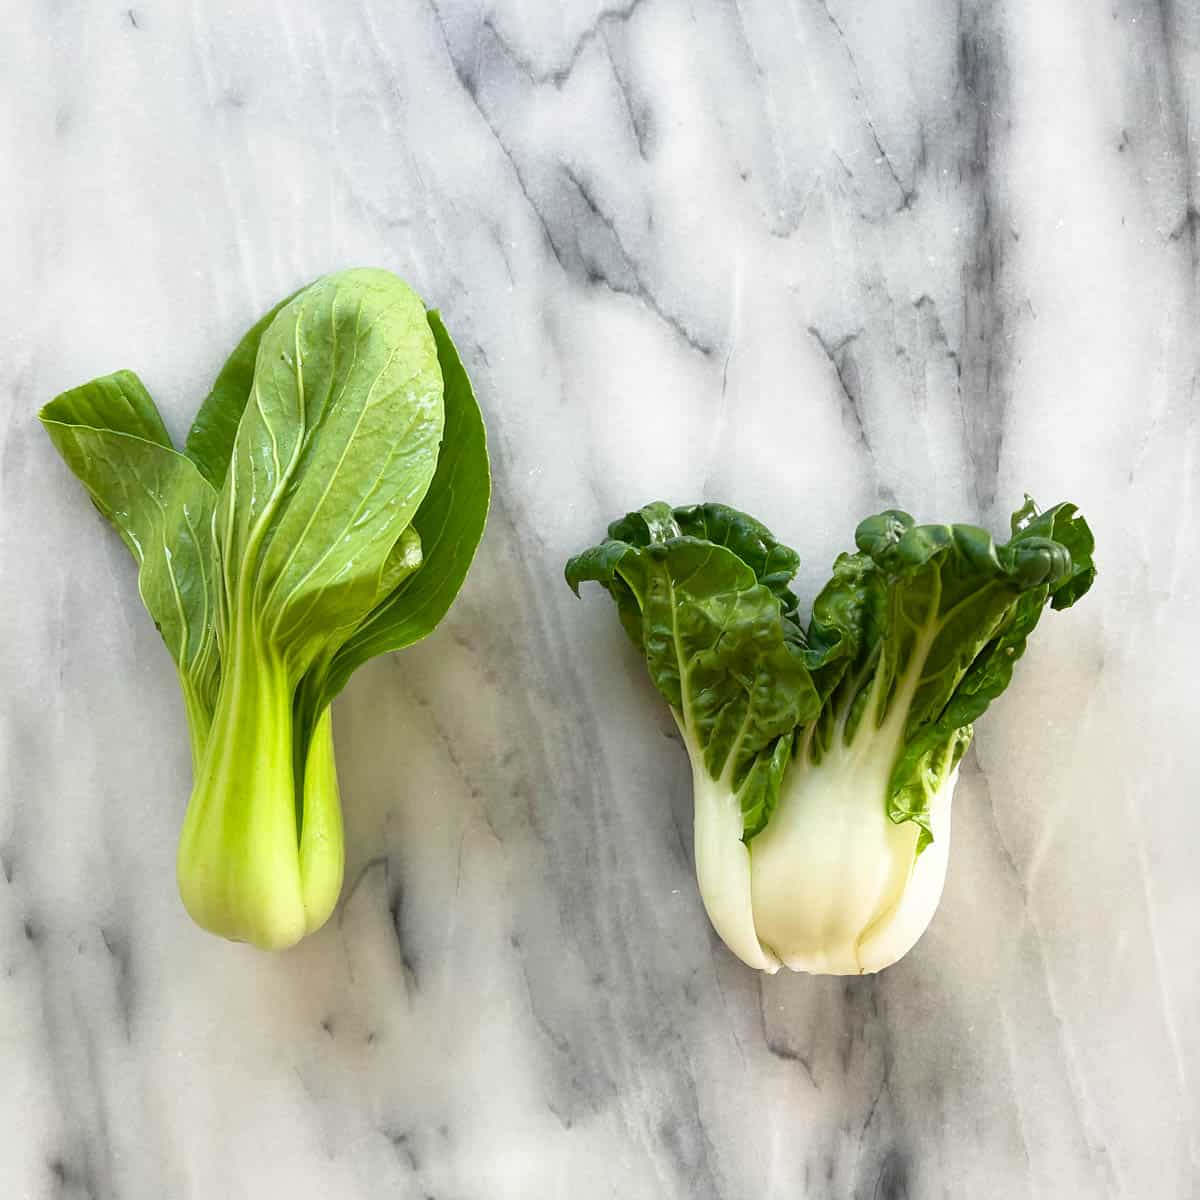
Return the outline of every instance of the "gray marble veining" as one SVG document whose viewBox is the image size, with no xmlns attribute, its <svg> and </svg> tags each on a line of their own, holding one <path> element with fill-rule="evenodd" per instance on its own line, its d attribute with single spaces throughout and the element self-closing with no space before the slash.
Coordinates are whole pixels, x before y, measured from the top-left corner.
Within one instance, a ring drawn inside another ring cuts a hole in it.
<svg viewBox="0 0 1200 1200">
<path fill-rule="evenodd" d="M 1200 973 L 1197 945 L 1200 413 L 1197 340 L 1200 6 L 1176 2 L 849 0 L 445 0 L 94 4 L 3 1 L 0 58 L 0 612 L 0 1196 L 102 1200 L 322 1198 L 733 1200 L 1200 1196 Z M 187 738 L 171 664 L 137 602 L 133 570 L 35 424 L 36 407 L 63 388 L 122 365 L 138 369 L 179 434 L 234 337 L 275 298 L 319 272 L 359 262 L 392 267 L 442 310 L 472 370 L 491 431 L 497 502 L 477 568 L 445 625 L 423 645 L 364 669 L 334 710 L 350 855 L 346 896 L 332 924 L 293 952 L 271 958 L 192 928 L 174 894 L 174 846 L 189 785 Z M 601 598 L 572 599 L 560 566 L 615 514 L 651 499 L 722 498 L 750 510 L 807 553 L 800 580 L 809 596 L 862 513 L 896 503 L 927 519 L 976 519 L 999 530 L 1023 494 L 1081 502 L 1098 535 L 1102 578 L 1084 604 L 1044 621 L 1011 690 L 982 724 L 959 786 L 947 894 L 931 929 L 907 960 L 876 978 L 757 977 L 734 960 L 708 930 L 690 867 L 690 774 L 667 715 Z"/>
</svg>

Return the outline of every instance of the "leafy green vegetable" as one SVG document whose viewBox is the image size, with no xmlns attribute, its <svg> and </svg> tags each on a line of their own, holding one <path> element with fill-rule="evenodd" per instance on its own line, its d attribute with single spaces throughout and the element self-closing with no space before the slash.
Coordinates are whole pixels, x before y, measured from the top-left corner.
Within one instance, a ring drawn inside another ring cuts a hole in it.
<svg viewBox="0 0 1200 1200">
<path fill-rule="evenodd" d="M 215 550 L 212 531 L 217 495 L 190 460 L 176 452 L 148 393 L 135 375 L 125 370 L 65 392 L 43 408 L 40 419 L 56 448 L 87 489 L 96 507 L 114 526 L 137 562 L 139 592 L 176 664 L 185 701 L 192 740 L 193 761 L 197 765 L 206 740 L 219 680 L 219 661 L 215 623 L 217 607 Z"/>
<path fill-rule="evenodd" d="M 226 475 L 239 425 L 252 387 L 259 346 L 263 335 L 280 310 L 299 293 L 294 293 L 278 303 L 259 319 L 243 337 L 219 373 L 195 417 L 186 439 L 184 451 L 214 488 L 220 488 Z"/>
<path fill-rule="evenodd" d="M 948 852 L 950 803 L 960 761 L 977 720 L 1006 686 L 1044 607 L 1065 608 L 1086 593 L 1095 576 L 1092 535 L 1073 505 L 1063 503 L 1041 514 L 1027 497 L 1003 546 L 975 526 L 916 525 L 908 514 L 889 510 L 860 523 L 854 552 L 839 557 L 805 627 L 790 587 L 799 558 L 752 518 L 717 504 L 680 508 L 654 503 L 611 524 L 608 539 L 568 562 L 565 579 L 576 592 L 583 581 L 599 582 L 615 600 L 624 627 L 646 659 L 651 677 L 676 717 L 694 768 L 696 874 L 715 930 L 752 967 L 842 974 L 878 970 L 904 955 L 926 928 L 940 897 Z"/>
<path fill-rule="evenodd" d="M 469 382 L 443 324 L 402 281 L 386 272 L 359 269 L 321 278 L 275 307 L 242 338 L 198 412 L 182 454 L 174 449 L 150 396 L 130 371 L 98 379 L 55 398 L 40 414 L 55 445 L 139 562 L 139 591 L 178 666 L 191 732 L 195 782 L 181 837 L 177 874 L 184 903 L 198 924 L 225 936 L 271 948 L 289 945 L 324 923 L 336 902 L 343 871 L 342 827 L 329 705 L 356 668 L 371 657 L 412 643 L 434 629 L 462 585 L 484 527 L 490 490 L 485 433 Z"/>
<path fill-rule="evenodd" d="M 323 692 L 326 702 L 339 691 L 354 670 L 368 659 L 382 653 L 399 650 L 425 637 L 440 622 L 462 585 L 486 518 L 490 497 L 488 472 L 479 470 L 479 463 L 486 463 L 486 432 L 466 372 L 437 312 L 428 313 L 444 385 L 445 434 L 434 477 L 412 523 L 424 561 L 421 570 L 398 579 L 393 589 L 372 611 L 334 656 Z"/>
</svg>

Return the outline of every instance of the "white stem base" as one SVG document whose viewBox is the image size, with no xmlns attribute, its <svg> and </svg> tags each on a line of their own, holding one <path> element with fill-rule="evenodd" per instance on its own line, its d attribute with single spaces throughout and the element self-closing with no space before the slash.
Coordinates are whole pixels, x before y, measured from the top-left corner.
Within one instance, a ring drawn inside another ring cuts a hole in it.
<svg viewBox="0 0 1200 1200">
<path fill-rule="evenodd" d="M 749 966 L 771 973 L 778 971 L 781 962 L 759 942 L 751 900 L 751 850 L 742 840 L 743 818 L 739 802 L 726 782 L 712 780 L 701 764 L 694 772 L 694 848 L 697 877 L 703 902 L 713 927 L 731 951 Z"/>
<path fill-rule="evenodd" d="M 893 754 L 885 739 L 860 753 L 839 746 L 816 767 L 793 768 L 786 779 L 778 807 L 766 829 L 751 842 L 751 899 L 757 935 L 791 970 L 838 975 L 870 973 L 891 965 L 911 949 L 932 919 L 943 889 L 949 852 L 951 799 L 958 771 L 950 776 L 931 804 L 932 843 L 917 857 L 918 826 L 911 822 L 896 824 L 889 819 L 884 802 Z"/>
</svg>

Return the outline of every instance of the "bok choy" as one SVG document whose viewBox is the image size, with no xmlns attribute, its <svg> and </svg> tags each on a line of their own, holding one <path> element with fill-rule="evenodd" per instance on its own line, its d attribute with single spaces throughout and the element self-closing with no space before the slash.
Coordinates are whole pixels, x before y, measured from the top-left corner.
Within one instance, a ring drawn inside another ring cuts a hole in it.
<svg viewBox="0 0 1200 1200">
<path fill-rule="evenodd" d="M 320 278 L 271 310 L 242 338 L 197 414 L 182 451 L 176 449 L 146 388 L 129 370 L 99 378 L 56 397 L 39 415 L 55 446 L 134 555 L 141 597 L 176 662 L 190 731 L 194 781 L 178 853 L 178 881 L 184 905 L 198 924 L 218 934 L 269 949 L 289 946 L 324 923 L 335 906 L 344 873 L 342 823 L 329 704 L 362 662 L 420 640 L 437 625 L 461 586 L 484 528 L 490 487 L 484 426 L 466 374 L 443 323 L 404 282 L 384 270 L 356 269 Z"/>
<path fill-rule="evenodd" d="M 840 555 L 806 622 L 790 587 L 799 557 L 754 519 L 719 504 L 674 508 L 656 502 L 611 524 L 605 541 L 570 560 L 565 572 L 572 589 L 592 580 L 604 586 L 678 724 L 694 770 L 694 858 L 700 891 L 713 926 L 731 950 L 751 967 L 838 975 L 878 971 L 905 955 L 929 924 L 941 896 L 949 849 L 951 802 L 960 762 L 977 720 L 1006 686 L 1045 607 L 1065 610 L 1088 590 L 1094 577 L 1092 532 L 1071 503 L 1039 512 L 1029 498 L 1012 518 L 1011 539 L 1000 546 L 974 525 L 917 525 L 906 512 L 886 511 L 858 525 L 855 552 Z"/>
</svg>

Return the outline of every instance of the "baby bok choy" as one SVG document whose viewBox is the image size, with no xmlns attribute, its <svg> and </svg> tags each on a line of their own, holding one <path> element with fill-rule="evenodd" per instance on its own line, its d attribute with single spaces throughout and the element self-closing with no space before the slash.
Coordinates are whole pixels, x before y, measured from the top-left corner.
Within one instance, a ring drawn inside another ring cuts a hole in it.
<svg viewBox="0 0 1200 1200">
<path fill-rule="evenodd" d="M 574 590 L 590 579 L 607 589 L 679 727 L 693 768 L 695 865 L 701 894 L 713 926 L 730 949 L 751 967 L 774 973 L 781 966 L 822 975 L 878 971 L 903 957 L 929 925 L 941 895 L 949 850 L 951 796 L 974 723 L 1006 686 L 1044 607 L 1066 609 L 1087 591 L 1094 577 L 1092 534 L 1072 504 L 1060 504 L 1040 514 L 1029 499 L 1012 519 L 1012 538 L 1002 546 L 973 525 L 917 525 L 906 512 L 886 511 L 858 525 L 855 552 L 840 555 L 805 624 L 790 586 L 799 558 L 753 518 L 718 504 L 679 508 L 654 503 L 610 525 L 608 539 L 569 561 L 565 577 Z"/>
<path fill-rule="evenodd" d="M 470 384 L 445 327 L 404 282 L 383 270 L 356 269 L 320 278 L 271 310 L 242 338 L 199 410 L 182 451 L 176 449 L 150 396 L 136 375 L 124 370 L 65 392 L 39 414 L 55 446 L 134 555 L 141 597 L 176 662 L 190 731 L 194 784 L 183 827 L 176 870 L 183 903 L 198 924 L 223 936 L 268 948 L 286 947 L 321 926 L 336 905 L 344 871 L 342 822 L 329 703 L 366 659 L 415 643 L 436 627 L 462 584 L 485 525 L 490 486 L 484 427 Z"/>
</svg>

